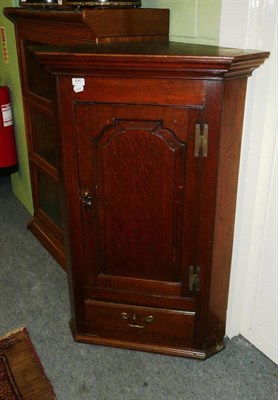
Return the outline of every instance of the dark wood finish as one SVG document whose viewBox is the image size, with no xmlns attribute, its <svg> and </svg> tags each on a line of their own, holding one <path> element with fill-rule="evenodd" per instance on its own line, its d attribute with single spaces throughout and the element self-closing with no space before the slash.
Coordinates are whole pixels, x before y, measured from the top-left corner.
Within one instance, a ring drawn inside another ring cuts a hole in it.
<svg viewBox="0 0 278 400">
<path fill-rule="evenodd" d="M 94 44 L 82 48 L 77 46 L 37 48 L 37 52 L 41 54 L 41 60 L 45 59 L 53 72 L 61 72 L 61 68 L 64 73 L 76 73 L 78 63 L 78 73 L 81 74 L 90 68 L 90 75 L 110 76 L 112 67 L 115 76 L 151 77 L 168 78 L 215 79 L 250 76 L 254 70 L 262 64 L 269 53 L 267 52 L 226 48 L 215 46 L 188 44 L 172 42 L 150 42 L 144 43 L 129 43 L 122 45 L 111 43 L 101 46 Z M 55 56 L 55 61 L 50 59 L 53 52 Z M 165 84 L 171 84 L 168 79 Z"/>
<path fill-rule="evenodd" d="M 34 207 L 34 214 L 28 226 L 31 231 L 59 263 L 66 269 L 65 245 L 63 235 L 63 226 L 66 222 L 64 217 L 63 190 L 61 183 L 61 157 L 60 140 L 57 134 L 57 125 L 58 121 L 56 95 L 56 85 L 54 77 L 40 64 L 35 60 L 33 54 L 29 51 L 29 47 L 34 44 L 49 45 L 89 45 L 102 42 L 124 42 L 131 41 L 164 40 L 168 38 L 169 26 L 169 10 L 133 9 L 87 9 L 71 11 L 46 10 L 13 8 L 5 8 L 4 13 L 15 25 L 24 105 L 30 169 Z"/>
<path fill-rule="evenodd" d="M 4 13 L 15 23 L 28 137 L 28 146 L 35 212 L 29 228 L 62 266 L 67 263 L 72 316 L 71 326 L 75 340 L 85 342 L 203 359 L 223 349 L 225 328 L 241 135 L 247 79 L 270 53 L 168 42 L 169 15 L 167 10 L 107 10 L 47 11 L 7 8 Z M 85 78 L 85 86 L 77 92 L 73 90 L 72 78 Z M 207 150 L 204 137 L 207 129 L 208 133 Z"/>
<path fill-rule="evenodd" d="M 223 349 L 231 257 L 238 168 L 247 77 L 268 57 L 268 53 L 194 45 L 166 43 L 92 45 L 88 47 L 30 47 L 40 62 L 55 75 L 59 94 L 60 134 L 62 149 L 62 166 L 68 229 L 66 233 L 72 318 L 71 327 L 76 341 L 157 352 L 203 359 Z M 196 133 L 203 132 L 208 126 L 208 149 L 195 149 Z M 84 90 L 77 93 L 73 90 L 72 77 L 85 78 Z M 196 271 L 199 266 L 199 280 L 190 281 L 191 272 Z"/>
<path fill-rule="evenodd" d="M 136 342 L 144 344 L 150 344 L 174 347 L 184 347 L 188 345 L 194 334 L 194 312 L 175 311 L 175 310 L 130 306 L 113 303 L 97 301 L 86 301 L 85 308 L 87 327 L 91 335 L 101 337 L 104 339 L 116 339 L 129 342 Z"/>
<path fill-rule="evenodd" d="M 225 333 L 226 308 L 229 285 L 231 256 L 232 252 L 234 225 L 234 219 L 236 204 L 237 187 L 241 141 L 241 136 L 244 111 L 245 98 L 247 79 L 241 79 L 224 81 L 223 90 L 223 105 L 221 127 L 221 139 L 219 153 L 216 202 L 215 207 L 215 223 L 213 243 L 212 269 L 208 318 L 208 334 L 207 341 L 208 343 L 220 341 Z"/>
<path fill-rule="evenodd" d="M 16 28 L 23 34 L 31 33 L 31 39 L 35 34 L 36 42 L 52 44 L 87 44 L 111 41 L 111 42 L 148 40 L 153 39 L 164 40 L 168 38 L 169 30 L 169 10 L 163 9 L 94 9 L 87 8 L 80 10 L 67 11 L 49 10 L 45 11 L 36 9 L 4 8 L 4 15 L 16 24 Z"/>
</svg>

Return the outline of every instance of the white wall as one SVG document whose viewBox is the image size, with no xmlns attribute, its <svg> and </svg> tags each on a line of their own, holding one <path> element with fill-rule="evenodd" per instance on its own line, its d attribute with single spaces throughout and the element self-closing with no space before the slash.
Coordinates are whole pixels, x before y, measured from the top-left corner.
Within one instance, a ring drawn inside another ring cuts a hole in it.
<svg viewBox="0 0 278 400">
<path fill-rule="evenodd" d="M 227 328 L 228 337 L 232 337 L 240 333 L 244 336 L 275 362 L 278 363 L 278 345 L 277 266 L 278 262 L 277 255 L 277 180 L 277 68 L 277 0 L 242 0 L 238 1 L 222 0 L 222 6 L 220 36 L 220 46 L 260 49 L 271 51 L 270 59 L 249 78 L 244 125 L 237 208 L 232 268 L 229 298 Z"/>
</svg>

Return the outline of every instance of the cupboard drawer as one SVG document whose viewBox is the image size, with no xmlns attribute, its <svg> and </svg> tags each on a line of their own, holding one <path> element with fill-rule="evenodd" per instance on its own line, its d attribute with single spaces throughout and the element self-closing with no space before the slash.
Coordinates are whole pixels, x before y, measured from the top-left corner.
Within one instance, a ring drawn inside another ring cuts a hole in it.
<svg viewBox="0 0 278 400">
<path fill-rule="evenodd" d="M 177 347 L 184 346 L 193 338 L 195 317 L 195 312 L 188 312 L 172 310 L 133 306 L 95 301 L 86 301 L 85 305 L 86 319 L 90 333 L 104 339 L 118 339 L 138 343 Z"/>
</svg>

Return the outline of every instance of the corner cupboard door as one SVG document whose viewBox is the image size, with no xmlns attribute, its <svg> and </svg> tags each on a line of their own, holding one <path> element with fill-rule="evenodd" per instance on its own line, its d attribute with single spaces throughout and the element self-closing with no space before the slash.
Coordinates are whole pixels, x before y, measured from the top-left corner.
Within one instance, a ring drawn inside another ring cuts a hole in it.
<svg viewBox="0 0 278 400">
<path fill-rule="evenodd" d="M 201 117 L 201 110 L 183 107 L 128 105 L 76 102 L 75 106 L 76 124 L 75 129 L 79 168 L 79 203 L 82 227 L 83 265 L 83 292 L 86 299 L 194 311 L 194 296 L 189 284 L 189 275 L 190 267 L 196 265 L 198 218 L 198 186 L 200 171 L 200 158 L 194 156 L 195 128 Z"/>
</svg>

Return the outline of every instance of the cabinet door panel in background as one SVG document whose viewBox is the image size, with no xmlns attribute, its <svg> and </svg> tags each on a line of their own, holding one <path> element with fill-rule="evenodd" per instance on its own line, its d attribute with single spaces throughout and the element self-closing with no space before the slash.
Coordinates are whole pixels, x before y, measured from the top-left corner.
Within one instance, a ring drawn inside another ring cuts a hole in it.
<svg viewBox="0 0 278 400">
<path fill-rule="evenodd" d="M 84 282 L 89 297 L 120 302 L 119 291 L 122 299 L 126 298 L 122 295 L 125 291 L 130 303 L 141 303 L 144 297 L 155 297 L 155 306 L 165 306 L 162 297 L 172 298 L 172 307 L 182 307 L 180 303 L 181 297 L 193 297 L 188 288 L 188 268 L 196 262 L 196 240 L 198 217 L 198 193 L 199 161 L 194 156 L 194 141 L 195 127 L 200 111 L 179 107 L 122 105 L 76 102 L 75 106 L 76 120 L 76 134 L 79 169 L 79 186 L 82 226 L 84 230 L 85 277 Z"/>
</svg>

